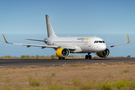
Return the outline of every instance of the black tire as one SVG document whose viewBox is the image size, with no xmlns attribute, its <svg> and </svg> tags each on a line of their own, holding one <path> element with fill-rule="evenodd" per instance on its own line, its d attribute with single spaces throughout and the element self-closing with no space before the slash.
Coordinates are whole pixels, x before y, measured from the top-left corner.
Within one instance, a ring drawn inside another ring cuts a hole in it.
<svg viewBox="0 0 135 90">
<path fill-rule="evenodd" d="M 66 58 L 63 58 L 59 57 L 59 60 L 64 60 Z"/>
<path fill-rule="evenodd" d="M 90 55 L 87 57 L 90 59 L 93 57 Z"/>
<path fill-rule="evenodd" d="M 88 55 L 87 56 L 86 54 L 85 59 L 88 59 Z"/>
</svg>

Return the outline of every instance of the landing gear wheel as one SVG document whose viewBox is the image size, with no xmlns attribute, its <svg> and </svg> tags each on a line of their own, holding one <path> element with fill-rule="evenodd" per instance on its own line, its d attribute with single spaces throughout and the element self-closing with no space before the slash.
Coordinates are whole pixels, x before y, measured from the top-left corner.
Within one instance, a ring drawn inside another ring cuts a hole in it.
<svg viewBox="0 0 135 90">
<path fill-rule="evenodd" d="M 91 59 L 91 55 L 90 54 L 88 58 Z"/>
<path fill-rule="evenodd" d="M 88 59 L 88 55 L 87 56 L 86 54 L 85 59 Z"/>
<path fill-rule="evenodd" d="M 59 57 L 59 60 L 62 60 L 60 59 L 64 60 L 66 58 L 62 57 L 64 58 Z"/>
<path fill-rule="evenodd" d="M 93 57 L 91 55 L 87 55 L 86 54 L 85 59 L 91 59 Z"/>
<path fill-rule="evenodd" d="M 61 58 L 64 60 L 66 58 Z"/>
</svg>

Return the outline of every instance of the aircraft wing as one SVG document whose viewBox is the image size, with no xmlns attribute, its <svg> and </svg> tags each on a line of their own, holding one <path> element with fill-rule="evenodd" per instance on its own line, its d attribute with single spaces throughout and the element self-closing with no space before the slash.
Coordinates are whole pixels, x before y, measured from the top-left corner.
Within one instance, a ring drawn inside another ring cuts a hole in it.
<svg viewBox="0 0 135 90">
<path fill-rule="evenodd" d="M 52 48 L 56 49 L 62 47 L 64 47 L 68 49 L 75 50 L 75 47 L 66 46 L 62 46 L 52 45 L 41 45 L 31 44 L 27 44 L 17 43 L 13 43 L 7 42 L 6 38 L 5 38 L 4 34 L 2 34 L 5 42 L 9 44 L 20 45 L 26 46 L 29 47 L 33 46 L 36 47 L 41 47 L 42 49 L 45 48 Z M 38 41 L 40 41 L 39 39 Z M 32 38 L 32 40 L 33 40 L 33 39 Z M 34 40 L 35 42 L 35 39 Z M 36 39 L 36 41 L 37 41 L 37 40 Z"/>
<path fill-rule="evenodd" d="M 127 33 L 127 43 L 116 44 L 108 45 L 106 46 L 109 47 L 114 47 L 115 46 L 128 44 L 130 41 L 129 42 L 129 37 Z"/>
<path fill-rule="evenodd" d="M 45 42 L 45 40 L 41 40 L 33 39 L 24 39 L 27 40 L 36 41 Z"/>
</svg>

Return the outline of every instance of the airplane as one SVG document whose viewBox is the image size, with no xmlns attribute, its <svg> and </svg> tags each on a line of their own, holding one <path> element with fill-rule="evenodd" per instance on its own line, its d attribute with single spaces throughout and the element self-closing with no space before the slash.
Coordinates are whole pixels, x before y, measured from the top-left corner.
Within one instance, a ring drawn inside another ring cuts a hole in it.
<svg viewBox="0 0 135 90">
<path fill-rule="evenodd" d="M 30 44 L 14 43 L 7 42 L 6 38 L 5 38 L 4 34 L 2 34 L 5 42 L 9 44 L 21 45 L 29 47 L 33 46 L 36 47 L 41 47 L 42 49 L 47 48 L 52 48 L 56 50 L 56 55 L 57 55 L 59 59 L 64 59 L 70 55 L 70 53 L 87 53 L 87 55 L 85 55 L 85 59 L 90 59 L 93 57 L 89 54 L 94 53 L 99 57 L 101 57 L 105 58 L 110 55 L 110 50 L 106 47 L 114 47 L 114 46 L 127 44 L 131 41 L 129 41 L 129 37 L 127 33 L 127 43 L 118 44 L 106 45 L 105 41 L 102 38 L 98 37 L 57 37 L 54 31 L 50 20 L 48 15 L 45 15 L 46 20 L 47 32 L 48 38 L 43 39 L 45 40 L 29 39 L 25 39 L 27 40 L 43 42 L 48 45 L 40 45 Z"/>
</svg>

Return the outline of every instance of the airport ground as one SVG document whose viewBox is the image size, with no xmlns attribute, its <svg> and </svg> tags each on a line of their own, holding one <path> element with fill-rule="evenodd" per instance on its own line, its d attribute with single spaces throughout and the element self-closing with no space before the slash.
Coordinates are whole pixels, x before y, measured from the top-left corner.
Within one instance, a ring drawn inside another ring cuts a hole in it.
<svg viewBox="0 0 135 90">
<path fill-rule="evenodd" d="M 1 59 L 0 62 L 0 67 L 1 65 L 0 72 L 0 90 L 135 90 L 135 58 L 117 58 L 113 59 L 96 59 L 92 60 L 74 59 L 59 60 L 53 59 L 40 59 L 18 59 L 20 60 L 12 59 Z"/>
<path fill-rule="evenodd" d="M 0 59 L 0 67 L 4 67 L 9 66 L 9 67 L 16 66 L 28 66 L 32 65 L 41 66 L 62 66 L 64 64 L 68 64 L 66 65 L 71 64 L 86 63 L 86 64 L 99 63 L 108 63 L 123 62 L 135 62 L 135 58 L 120 57 L 104 58 L 94 58 L 90 60 L 83 59 L 85 58 L 83 57 L 71 57 L 67 58 L 64 60 L 60 60 L 56 57 L 49 57 L 45 58 L 47 57 L 43 58 L 42 57 L 39 59 L 38 60 L 35 56 L 34 60 L 33 58 L 29 58 L 25 57 L 27 58 L 6 58 Z"/>
</svg>

